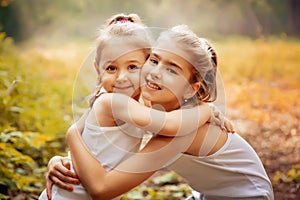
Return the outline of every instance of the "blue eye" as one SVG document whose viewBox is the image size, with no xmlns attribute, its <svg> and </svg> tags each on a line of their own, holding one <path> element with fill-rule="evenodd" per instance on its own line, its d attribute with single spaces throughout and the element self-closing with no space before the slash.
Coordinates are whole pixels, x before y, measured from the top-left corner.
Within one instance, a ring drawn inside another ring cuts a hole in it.
<svg viewBox="0 0 300 200">
<path fill-rule="evenodd" d="M 178 75 L 177 71 L 171 68 L 169 68 L 165 69 L 171 73 Z"/>
</svg>

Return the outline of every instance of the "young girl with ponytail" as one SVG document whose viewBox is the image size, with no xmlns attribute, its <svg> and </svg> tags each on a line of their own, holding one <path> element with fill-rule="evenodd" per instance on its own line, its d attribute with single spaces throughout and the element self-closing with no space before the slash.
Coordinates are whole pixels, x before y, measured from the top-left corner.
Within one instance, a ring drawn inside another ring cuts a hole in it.
<svg viewBox="0 0 300 200">
<path fill-rule="evenodd" d="M 151 45 L 145 26 L 140 23 L 140 18 L 136 15 L 133 14 L 129 15 L 115 15 L 100 32 L 97 43 L 95 63 L 95 68 L 98 74 L 98 79 L 96 88 L 91 98 L 90 103 L 91 109 L 78 121 L 82 122 L 80 126 L 83 131 L 79 136 L 85 149 L 82 153 L 89 152 L 89 156 L 84 156 L 82 160 L 77 163 L 74 159 L 78 154 L 71 152 L 68 157 L 69 161 L 72 165 L 70 170 L 77 173 L 82 183 L 70 185 L 68 191 L 60 188 L 54 185 L 51 192 L 46 195 L 45 190 L 41 195 L 39 199 L 44 199 L 51 198 L 56 200 L 77 199 L 79 200 L 90 199 L 91 192 L 90 188 L 98 184 L 87 181 L 95 175 L 87 168 L 84 169 L 87 173 L 85 178 L 81 178 L 81 163 L 89 164 L 89 160 L 84 159 L 92 157 L 94 161 L 101 163 L 105 172 L 111 171 L 120 163 L 128 158 L 139 150 L 144 133 L 144 131 L 150 131 L 158 135 L 163 135 L 169 137 L 181 137 L 196 131 L 198 127 L 206 123 L 211 117 L 212 110 L 207 104 L 201 103 L 193 108 L 187 109 L 175 110 L 171 112 L 164 112 L 149 108 L 144 106 L 138 102 L 140 95 L 140 71 L 150 55 Z M 198 90 L 200 86 L 197 79 L 191 86 L 187 80 L 183 85 L 178 82 L 180 90 L 172 100 L 177 109 L 179 109 L 181 104 L 185 103 L 185 99 L 193 98 L 194 91 Z M 69 132 L 76 130 L 76 124 L 70 128 Z M 186 80 L 179 76 L 179 80 Z M 153 116 L 156 120 L 152 120 Z"/>
<path fill-rule="evenodd" d="M 73 156 L 73 162 L 79 179 L 85 186 L 92 199 L 111 199 L 128 191 L 141 183 L 162 167 L 168 167 L 186 179 L 193 189 L 199 192 L 187 199 L 206 200 L 239 199 L 256 200 L 263 199 L 274 200 L 272 186 L 261 161 L 256 153 L 250 145 L 236 133 L 230 134 L 221 130 L 219 126 L 206 123 L 192 133 L 173 138 L 159 135 L 155 135 L 140 152 L 133 155 L 116 166 L 109 172 L 92 156 L 82 141 L 80 128 L 74 127 L 68 131 L 67 141 Z M 143 68 L 141 78 L 143 82 L 141 95 L 145 102 L 149 102 L 159 108 L 168 111 L 175 110 L 181 107 L 187 108 L 215 100 L 216 94 L 216 74 L 217 60 L 216 53 L 207 40 L 198 37 L 185 26 L 177 26 L 162 33 L 153 48 L 151 54 Z M 143 115 L 139 115 L 138 110 L 145 108 L 134 109 L 135 102 L 131 98 L 116 94 L 99 97 L 99 101 L 109 103 L 111 109 L 107 112 L 114 112 L 113 116 L 129 123 L 133 121 L 127 116 L 143 118 Z M 70 175 L 70 171 L 62 167 L 58 168 L 50 167 L 49 174 L 63 181 L 68 182 L 66 178 L 75 176 L 75 174 Z M 184 125 L 180 131 L 190 131 Z M 64 174 L 63 178 L 56 176 L 57 172 Z M 58 182 L 62 188 L 67 183 Z M 162 118 L 152 117 L 153 122 Z M 189 88 L 184 86 L 189 83 Z M 125 115 L 123 109 L 126 109 Z"/>
</svg>

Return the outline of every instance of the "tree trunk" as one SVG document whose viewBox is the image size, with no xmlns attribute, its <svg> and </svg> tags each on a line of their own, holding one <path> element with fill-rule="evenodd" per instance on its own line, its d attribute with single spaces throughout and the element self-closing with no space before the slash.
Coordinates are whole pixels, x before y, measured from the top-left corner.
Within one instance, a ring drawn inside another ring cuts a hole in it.
<svg viewBox="0 0 300 200">
<path fill-rule="evenodd" d="M 300 31 L 300 1 L 298 0 L 289 0 L 288 3 L 288 32 L 293 35 L 295 35 L 299 33 Z"/>
</svg>

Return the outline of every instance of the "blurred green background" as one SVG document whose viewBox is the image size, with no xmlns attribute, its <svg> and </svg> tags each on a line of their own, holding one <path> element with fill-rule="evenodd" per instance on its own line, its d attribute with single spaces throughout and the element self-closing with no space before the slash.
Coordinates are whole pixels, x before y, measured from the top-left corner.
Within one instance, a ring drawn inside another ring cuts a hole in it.
<svg viewBox="0 0 300 200">
<path fill-rule="evenodd" d="M 77 76 L 81 67 L 93 48 L 98 29 L 111 15 L 119 13 L 137 13 L 149 27 L 164 28 L 179 24 L 186 24 L 199 35 L 212 41 L 219 55 L 219 68 L 225 87 L 227 114 L 234 124 L 236 129 L 254 148 L 261 158 L 273 184 L 276 199 L 300 199 L 300 126 L 300 56 L 300 1 L 294 0 L 156 0 L 149 1 L 135 0 L 110 0 L 0 0 L 0 199 L 36 199 L 45 186 L 44 179 L 47 162 L 54 155 L 65 155 L 66 147 L 64 140 L 65 132 L 73 120 L 72 99 Z M 164 171 L 124 196 L 124 199 L 183 199 L 190 194 L 190 189 L 183 179 L 172 172 Z"/>
<path fill-rule="evenodd" d="M 36 37 L 41 37 L 60 42 L 71 39 L 75 37 L 90 38 L 94 32 L 96 27 L 101 25 L 103 21 L 113 14 L 120 13 L 138 13 L 149 27 L 167 27 L 182 23 L 187 24 L 200 35 L 223 37 L 229 35 L 242 35 L 254 37 L 260 37 L 266 35 L 278 35 L 282 34 L 292 36 L 299 35 L 299 3 L 295 0 L 279 1 L 281 0 L 246 0 L 242 1 L 232 0 L 177 0 L 173 1 L 169 0 L 155 0 L 151 1 L 129 0 L 119 1 L 121 0 L 110 1 L 106 0 L 102 1 L 90 0 L 66 0 L 62 1 L 58 0 L 1 0 L 0 17 L 0 30 L 6 32 L 8 36 L 12 36 L 17 42 L 22 41 Z"/>
</svg>

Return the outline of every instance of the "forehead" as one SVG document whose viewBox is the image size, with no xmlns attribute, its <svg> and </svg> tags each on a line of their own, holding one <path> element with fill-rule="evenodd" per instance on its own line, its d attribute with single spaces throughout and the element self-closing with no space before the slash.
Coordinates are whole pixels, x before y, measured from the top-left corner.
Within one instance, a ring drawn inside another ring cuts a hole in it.
<svg viewBox="0 0 300 200">
<path fill-rule="evenodd" d="M 191 56 L 187 51 L 187 49 L 182 46 L 183 45 L 177 43 L 174 41 L 169 37 L 165 36 L 161 36 L 156 42 L 154 46 L 153 47 L 153 52 L 160 51 L 166 51 L 171 53 L 179 57 L 180 57 L 190 63 L 193 61 Z"/>
<path fill-rule="evenodd" d="M 107 40 L 104 45 L 101 53 L 101 57 L 100 62 L 111 61 L 117 60 L 121 56 L 134 51 L 136 52 L 140 50 L 140 51 L 144 51 L 143 50 L 139 44 L 138 41 L 136 41 L 127 37 L 115 37 L 115 38 Z"/>
<path fill-rule="evenodd" d="M 176 54 L 170 51 L 165 49 L 155 48 L 152 52 L 153 55 L 158 57 L 163 64 L 163 65 L 168 66 L 178 67 L 176 68 L 179 69 L 177 72 L 186 78 L 190 78 L 190 77 L 193 72 L 193 66 L 185 59 L 179 55 Z"/>
</svg>

